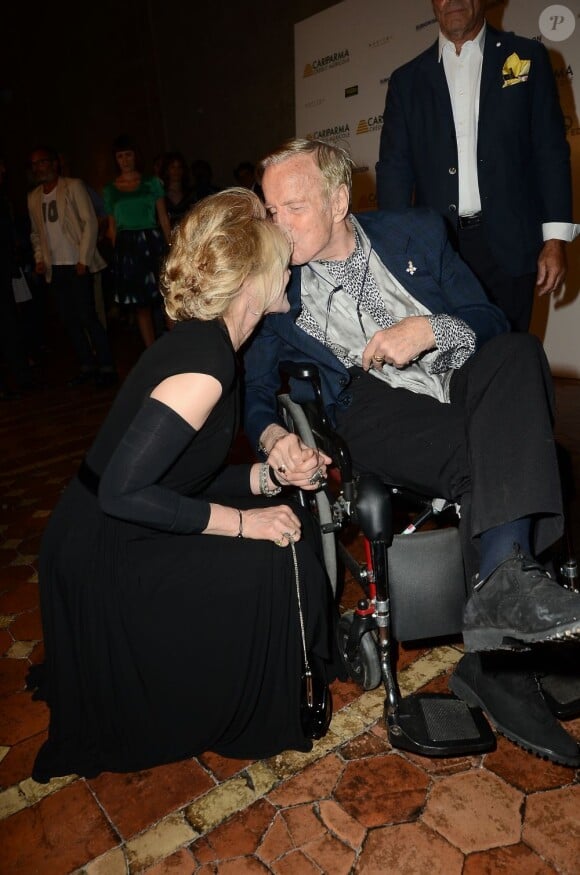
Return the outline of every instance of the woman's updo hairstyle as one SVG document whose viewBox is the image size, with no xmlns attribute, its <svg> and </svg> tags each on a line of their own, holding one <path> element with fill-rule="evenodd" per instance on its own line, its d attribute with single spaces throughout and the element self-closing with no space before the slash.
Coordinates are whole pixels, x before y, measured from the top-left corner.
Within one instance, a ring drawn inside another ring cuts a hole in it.
<svg viewBox="0 0 580 875">
<path fill-rule="evenodd" d="M 207 197 L 195 204 L 175 230 L 170 251 L 165 263 L 162 279 L 162 291 L 168 316 L 175 321 L 184 321 L 193 318 L 208 320 L 223 317 L 245 281 L 249 278 L 259 278 L 271 274 L 274 280 L 278 269 L 280 281 L 289 261 L 291 246 L 286 234 L 268 218 L 263 204 L 253 192 L 244 188 L 230 188 Z M 268 296 L 277 294 L 274 281 L 257 284 L 263 299 L 255 303 L 264 311 L 269 303 Z"/>
</svg>

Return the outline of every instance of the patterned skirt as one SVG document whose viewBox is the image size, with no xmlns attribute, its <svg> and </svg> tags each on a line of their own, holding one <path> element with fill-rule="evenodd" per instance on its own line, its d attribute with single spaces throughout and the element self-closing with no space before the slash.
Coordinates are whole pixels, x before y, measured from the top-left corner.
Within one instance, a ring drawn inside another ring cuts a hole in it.
<svg viewBox="0 0 580 875">
<path fill-rule="evenodd" d="M 161 233 L 158 229 L 148 229 L 146 230 L 125 230 L 117 233 L 112 264 L 115 287 L 115 301 L 121 305 L 146 306 L 159 297 L 159 278 L 162 261 L 166 253 L 166 246 Z"/>
</svg>

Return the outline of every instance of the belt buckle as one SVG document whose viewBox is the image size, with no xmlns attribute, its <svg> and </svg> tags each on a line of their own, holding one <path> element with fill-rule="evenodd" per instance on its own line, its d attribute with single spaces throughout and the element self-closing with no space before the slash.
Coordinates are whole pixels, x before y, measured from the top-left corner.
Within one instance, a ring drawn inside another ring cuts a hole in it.
<svg viewBox="0 0 580 875">
<path fill-rule="evenodd" d="M 482 214 L 480 212 L 475 214 L 463 216 L 459 216 L 458 221 L 459 226 L 461 230 L 463 230 L 479 226 L 481 224 L 481 220 Z"/>
</svg>

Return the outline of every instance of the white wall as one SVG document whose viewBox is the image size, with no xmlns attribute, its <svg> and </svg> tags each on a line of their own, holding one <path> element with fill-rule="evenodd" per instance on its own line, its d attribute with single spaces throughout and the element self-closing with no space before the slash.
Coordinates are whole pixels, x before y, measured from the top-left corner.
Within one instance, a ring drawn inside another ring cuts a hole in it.
<svg viewBox="0 0 580 875">
<path fill-rule="evenodd" d="M 378 155 L 385 96 L 391 71 L 426 48 L 436 39 L 438 30 L 429 0 L 345 0 L 332 8 L 295 25 L 295 44 L 296 136 L 312 136 L 346 147 L 357 164 L 353 187 L 353 209 L 357 211 L 376 208 L 374 168 Z M 548 4 L 542 0 L 492 0 L 488 5 L 488 18 L 493 25 L 542 41 L 549 51 L 557 79 L 572 155 L 575 220 L 580 221 L 580 0 L 569 0 L 564 4 Z M 537 300 L 531 329 L 543 340 L 553 371 L 558 374 L 580 378 L 580 238 L 568 247 L 569 271 L 565 289 L 556 298 Z"/>
</svg>

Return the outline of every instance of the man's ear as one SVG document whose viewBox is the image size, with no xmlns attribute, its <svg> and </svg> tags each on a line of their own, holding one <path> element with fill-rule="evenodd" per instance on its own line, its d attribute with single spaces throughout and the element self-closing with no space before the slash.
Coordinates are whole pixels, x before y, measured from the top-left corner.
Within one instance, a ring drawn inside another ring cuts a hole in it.
<svg viewBox="0 0 580 875">
<path fill-rule="evenodd" d="M 339 223 L 345 218 L 349 211 L 349 206 L 350 198 L 348 189 L 346 184 L 341 184 L 335 191 L 332 196 L 331 201 L 333 220 L 335 223 Z"/>
</svg>

